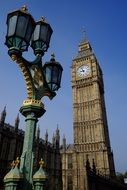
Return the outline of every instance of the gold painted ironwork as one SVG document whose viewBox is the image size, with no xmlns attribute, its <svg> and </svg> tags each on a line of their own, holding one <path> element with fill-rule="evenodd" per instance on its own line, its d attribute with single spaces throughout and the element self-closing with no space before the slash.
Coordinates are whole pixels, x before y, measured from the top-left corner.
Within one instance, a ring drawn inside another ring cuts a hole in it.
<svg viewBox="0 0 127 190">
<path fill-rule="evenodd" d="M 40 167 L 44 167 L 45 164 L 43 159 L 41 157 L 41 160 L 39 162 Z"/>
<path fill-rule="evenodd" d="M 41 107 L 45 108 L 44 107 L 43 103 L 39 100 L 31 99 L 26 99 L 28 100 L 24 100 L 23 103 L 24 106 L 29 105 L 33 105 Z"/>
<path fill-rule="evenodd" d="M 18 166 L 20 162 L 19 157 L 17 157 L 15 161 L 15 167 L 19 167 Z"/>
<path fill-rule="evenodd" d="M 33 91 L 33 87 L 31 75 L 26 65 L 26 63 L 25 65 L 21 58 L 16 55 L 17 54 L 12 54 L 12 56 L 11 57 L 14 62 L 15 60 L 17 64 L 18 64 L 22 71 L 26 82 L 27 90 L 28 99 L 32 99 Z"/>
<path fill-rule="evenodd" d="M 11 164 L 11 165 L 12 170 L 15 166 L 15 161 L 13 160 Z"/>
</svg>

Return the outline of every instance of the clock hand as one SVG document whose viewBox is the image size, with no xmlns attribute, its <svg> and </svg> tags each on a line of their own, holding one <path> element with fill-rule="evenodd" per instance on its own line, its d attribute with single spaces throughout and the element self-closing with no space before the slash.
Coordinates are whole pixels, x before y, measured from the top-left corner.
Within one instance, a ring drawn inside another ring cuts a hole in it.
<svg viewBox="0 0 127 190">
<path fill-rule="evenodd" d="M 86 70 L 83 69 L 80 71 L 84 72 Z"/>
</svg>

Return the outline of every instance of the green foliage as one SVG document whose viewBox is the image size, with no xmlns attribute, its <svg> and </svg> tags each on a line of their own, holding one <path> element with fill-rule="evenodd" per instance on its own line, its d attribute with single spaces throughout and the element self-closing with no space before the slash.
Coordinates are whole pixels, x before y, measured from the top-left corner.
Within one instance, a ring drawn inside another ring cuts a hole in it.
<svg viewBox="0 0 127 190">
<path fill-rule="evenodd" d="M 118 180 L 123 183 L 124 183 L 124 179 L 127 178 L 127 171 L 124 173 L 117 172 L 116 175 L 117 180 Z"/>
</svg>

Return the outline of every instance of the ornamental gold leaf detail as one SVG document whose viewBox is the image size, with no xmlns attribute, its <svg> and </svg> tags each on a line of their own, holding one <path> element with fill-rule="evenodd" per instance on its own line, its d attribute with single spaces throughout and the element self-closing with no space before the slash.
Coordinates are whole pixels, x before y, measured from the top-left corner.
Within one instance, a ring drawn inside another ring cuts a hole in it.
<svg viewBox="0 0 127 190">
<path fill-rule="evenodd" d="M 17 57 L 14 53 L 11 57 L 13 61 L 17 61 L 16 62 L 19 66 L 22 71 L 23 74 L 26 82 L 27 90 L 28 99 L 32 99 L 33 97 L 32 98 L 33 94 L 33 85 L 31 75 L 28 69 L 26 64 L 22 61 L 22 59 L 18 57 Z"/>
</svg>

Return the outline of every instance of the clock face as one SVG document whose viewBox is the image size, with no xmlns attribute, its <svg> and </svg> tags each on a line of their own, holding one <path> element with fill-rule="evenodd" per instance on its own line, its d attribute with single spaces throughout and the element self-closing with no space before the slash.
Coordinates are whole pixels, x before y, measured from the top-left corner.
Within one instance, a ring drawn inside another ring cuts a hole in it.
<svg viewBox="0 0 127 190">
<path fill-rule="evenodd" d="M 83 77 L 83 76 L 87 76 L 90 72 L 90 67 L 87 65 L 84 65 L 80 66 L 77 70 L 77 72 L 78 76 Z"/>
</svg>

